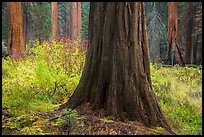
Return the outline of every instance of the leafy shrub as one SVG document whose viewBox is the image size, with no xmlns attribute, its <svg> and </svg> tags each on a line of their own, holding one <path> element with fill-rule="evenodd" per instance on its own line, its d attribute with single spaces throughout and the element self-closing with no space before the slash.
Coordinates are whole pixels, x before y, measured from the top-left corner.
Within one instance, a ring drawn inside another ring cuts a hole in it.
<svg viewBox="0 0 204 137">
<path fill-rule="evenodd" d="M 11 115 L 16 117 L 20 115 L 25 114 L 32 110 L 33 111 L 41 111 L 46 112 L 51 111 L 56 108 L 56 104 L 59 104 L 62 98 L 67 100 L 72 94 L 78 83 L 82 72 L 85 60 L 86 45 L 81 41 L 62 40 L 58 42 L 54 41 L 50 42 L 45 42 L 41 46 L 37 40 L 36 43 L 33 47 L 28 47 L 25 60 L 17 61 L 13 60 L 9 58 L 5 60 L 3 58 L 2 71 L 2 106 L 4 109 L 8 109 L 8 111 Z"/>
</svg>

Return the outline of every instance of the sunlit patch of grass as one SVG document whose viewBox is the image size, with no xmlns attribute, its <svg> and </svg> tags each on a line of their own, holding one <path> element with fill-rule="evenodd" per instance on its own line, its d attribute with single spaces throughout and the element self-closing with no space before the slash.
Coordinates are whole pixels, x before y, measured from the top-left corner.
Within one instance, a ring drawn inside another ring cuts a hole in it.
<svg viewBox="0 0 204 137">
<path fill-rule="evenodd" d="M 177 134 L 198 134 L 202 133 L 202 96 L 192 97 L 188 94 L 190 94 L 193 92 L 197 93 L 202 92 L 202 75 L 201 66 L 197 67 L 198 68 L 180 67 L 170 67 L 172 68 L 159 67 L 151 65 L 151 75 L 152 85 L 155 92 L 158 98 L 161 107 L 164 112 L 171 127 L 175 130 Z"/>
</svg>

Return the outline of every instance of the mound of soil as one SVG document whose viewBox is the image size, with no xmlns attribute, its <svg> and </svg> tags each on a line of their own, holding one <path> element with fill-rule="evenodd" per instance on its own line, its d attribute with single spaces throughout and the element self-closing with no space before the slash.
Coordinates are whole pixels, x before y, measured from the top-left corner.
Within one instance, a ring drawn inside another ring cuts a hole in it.
<svg viewBox="0 0 204 137">
<path fill-rule="evenodd" d="M 89 104 L 88 103 L 81 106 L 80 106 L 76 109 L 78 113 L 79 116 L 83 116 L 83 119 L 78 120 L 76 125 L 68 125 L 64 127 L 62 132 L 60 132 L 64 135 L 66 134 L 73 135 L 170 135 L 171 133 L 162 128 L 151 128 L 146 126 L 140 122 L 138 121 L 129 121 L 127 120 L 122 122 L 113 117 L 107 116 L 106 115 L 104 110 L 103 109 L 96 111 L 92 111 Z M 62 111 L 55 111 L 56 114 L 62 114 Z"/>
</svg>

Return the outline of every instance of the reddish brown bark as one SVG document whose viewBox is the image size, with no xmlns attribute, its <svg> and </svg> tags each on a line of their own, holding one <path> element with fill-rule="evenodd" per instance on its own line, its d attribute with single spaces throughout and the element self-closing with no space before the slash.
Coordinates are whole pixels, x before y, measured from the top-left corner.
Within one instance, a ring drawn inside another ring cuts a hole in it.
<svg viewBox="0 0 204 137">
<path fill-rule="evenodd" d="M 59 109 L 69 107 L 73 109 L 88 102 L 90 103 L 93 110 L 101 109 L 102 108 L 106 111 L 107 115 L 111 115 L 117 117 L 122 120 L 128 119 L 131 120 L 138 120 L 149 126 L 161 126 L 170 129 L 160 108 L 156 97 L 152 89 L 150 78 L 150 72 L 149 53 L 147 43 L 146 24 L 144 5 L 142 2 L 111 2 L 107 3 L 103 2 L 94 2 L 90 4 L 89 23 L 89 44 L 86 58 L 86 62 L 84 70 L 78 86 L 68 102 L 61 106 Z"/>
<path fill-rule="evenodd" d="M 72 2 L 72 9 L 71 7 L 72 11 L 72 32 L 71 39 L 76 39 L 77 37 L 77 31 L 78 33 L 77 26 L 77 22 L 78 18 L 77 15 L 78 17 L 77 12 L 77 2 Z"/>
<path fill-rule="evenodd" d="M 81 2 L 72 2 L 72 33 L 71 38 L 75 40 L 76 39 L 80 37 L 81 31 Z"/>
<path fill-rule="evenodd" d="M 173 64 L 178 64 L 182 66 L 186 65 L 185 64 L 183 60 L 181 52 L 179 47 L 178 40 L 178 10 L 178 6 L 177 2 L 168 2 L 168 43 L 167 54 L 165 63 L 168 64 L 175 65 Z"/>
<path fill-rule="evenodd" d="M 58 33 L 58 9 L 57 2 L 52 2 L 52 23 L 53 21 L 52 30 L 52 39 L 57 39 Z"/>
<path fill-rule="evenodd" d="M 10 53 L 12 58 L 17 60 L 24 57 L 25 53 L 24 39 L 23 30 L 22 13 L 22 11 L 21 2 L 8 2 L 8 8 L 9 26 L 9 31 L 8 46 L 8 50 Z"/>
</svg>

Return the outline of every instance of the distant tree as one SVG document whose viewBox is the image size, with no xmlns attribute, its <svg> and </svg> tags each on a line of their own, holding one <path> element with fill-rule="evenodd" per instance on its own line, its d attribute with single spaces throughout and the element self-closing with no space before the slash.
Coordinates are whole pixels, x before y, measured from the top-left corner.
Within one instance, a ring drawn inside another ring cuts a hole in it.
<svg viewBox="0 0 204 137">
<path fill-rule="evenodd" d="M 45 39 L 45 33 L 44 29 L 45 21 L 43 17 L 44 13 L 42 9 L 40 14 L 41 14 L 39 17 L 39 41 L 41 45 L 42 43 Z M 43 5 L 43 2 L 38 2 L 38 5 L 41 9 Z"/>
<path fill-rule="evenodd" d="M 195 5 L 195 10 L 194 21 L 193 36 L 192 45 L 193 45 L 191 49 L 192 54 L 191 55 L 191 65 L 192 63 L 194 64 L 201 65 L 202 63 L 202 3 L 200 2 L 196 2 L 194 3 Z"/>
<path fill-rule="evenodd" d="M 28 34 L 27 36 L 28 32 L 28 17 L 29 19 L 28 14 L 28 10 L 27 6 L 28 8 L 27 4 L 29 3 L 25 2 L 22 2 L 23 14 L 23 23 L 24 37 L 25 46 L 26 46 L 28 39 Z"/>
<path fill-rule="evenodd" d="M 186 64 L 190 64 L 191 60 L 190 61 L 191 56 L 191 52 L 192 40 L 193 24 L 194 25 L 193 21 L 195 14 L 195 7 L 192 2 L 187 2 L 187 6 L 186 15 L 183 16 L 185 16 L 183 22 L 185 24 L 181 24 L 183 25 L 184 38 L 183 40 L 184 48 L 184 59 Z"/>
<path fill-rule="evenodd" d="M 57 2 L 52 2 L 52 24 L 53 22 L 52 29 L 52 39 L 57 39 L 58 31 L 58 9 Z"/>
<path fill-rule="evenodd" d="M 72 39 L 76 39 L 77 35 L 77 19 L 78 21 L 77 12 L 77 2 L 72 2 L 72 33 L 71 37 Z"/>
<path fill-rule="evenodd" d="M 161 4 L 160 2 L 150 2 L 150 6 L 152 11 L 149 11 L 149 13 L 147 17 L 147 21 L 148 23 L 147 27 L 149 48 L 150 50 L 150 58 L 152 63 L 160 63 L 161 59 L 160 53 L 161 43 L 161 39 L 162 39 L 166 36 L 164 35 L 165 29 L 166 26 L 165 26 L 162 19 Z"/>
<path fill-rule="evenodd" d="M 178 64 L 182 66 L 186 65 L 185 64 L 179 47 L 178 38 L 179 37 L 178 32 L 178 3 L 176 2 L 168 2 L 168 45 L 167 54 L 165 62 L 167 64 L 172 64 L 170 65 Z"/>
<path fill-rule="evenodd" d="M 69 1 L 68 3 L 67 1 L 66 6 L 66 13 L 67 11 L 66 18 L 66 27 L 65 31 L 66 29 L 65 33 L 66 31 L 66 36 L 69 37 L 70 37 L 69 33 L 71 32 L 70 26 L 71 22 L 71 17 L 70 19 L 69 13 L 71 13 Z"/>
<path fill-rule="evenodd" d="M 77 10 L 78 22 L 78 29 L 77 36 L 80 37 L 81 37 L 82 21 L 82 6 L 81 2 L 77 2 L 78 6 L 77 4 L 77 8 L 78 12 Z"/>
<path fill-rule="evenodd" d="M 89 15 L 90 6 L 90 2 L 82 2 L 82 32 L 81 36 L 82 34 L 82 39 L 86 39 L 87 41 L 88 37 L 88 29 Z"/>
<path fill-rule="evenodd" d="M 29 10 L 30 10 L 31 19 L 32 29 L 32 37 L 34 37 L 34 42 L 37 39 L 39 39 L 40 43 L 42 43 L 42 41 L 47 40 L 52 37 L 52 9 L 51 2 L 30 2 L 31 5 Z"/>
<path fill-rule="evenodd" d="M 79 2 L 72 2 L 72 33 L 71 37 L 72 39 L 76 39 L 76 38 L 80 37 L 81 33 L 81 3 Z"/>
<path fill-rule="evenodd" d="M 72 2 L 67 2 L 66 7 L 67 10 L 65 11 L 67 12 L 66 15 L 66 37 L 67 35 L 70 39 L 72 35 Z"/>
<path fill-rule="evenodd" d="M 69 18 L 70 15 L 67 14 L 71 11 L 69 11 L 69 7 L 66 5 L 71 2 L 57 2 L 58 4 L 58 37 L 62 37 L 67 36 L 68 38 L 68 30 L 67 30 L 68 28 L 66 23 L 68 23 L 67 20 L 70 21 L 70 20 L 66 18 Z"/>
<path fill-rule="evenodd" d="M 8 44 L 8 50 L 11 55 L 12 58 L 18 60 L 24 57 L 25 53 L 25 47 L 23 31 L 22 13 L 22 11 L 21 2 L 9 2 L 7 3 L 8 11 L 8 15 L 9 27 Z"/>
<path fill-rule="evenodd" d="M 182 53 L 184 58 L 184 62 L 187 64 L 198 64 L 196 65 L 202 64 L 202 7 L 200 3 L 198 2 L 183 2 L 182 6 L 183 5 L 186 5 L 186 8 L 181 8 L 181 5 L 180 7 L 181 13 L 183 12 L 182 16 L 181 17 L 179 25 L 180 25 L 179 30 L 179 42 L 181 43 L 182 49 Z"/>
<path fill-rule="evenodd" d="M 9 30 L 8 17 L 7 18 L 8 12 L 8 8 L 7 10 L 8 6 L 7 8 L 7 2 L 2 2 L 2 40 L 5 40 L 3 41 L 7 43 Z"/>
<path fill-rule="evenodd" d="M 150 78 L 149 49 L 147 45 L 146 22 L 144 6 L 143 2 L 99 2 L 91 2 L 90 6 L 89 21 L 89 42 L 85 67 L 81 78 L 79 84 L 68 102 L 59 107 L 61 109 L 68 107 L 73 109 L 88 102 L 94 110 L 103 108 L 107 113 L 109 115 L 115 116 L 122 120 L 128 119 L 131 120 L 138 120 L 149 126 L 161 126 L 170 129 L 160 108 L 157 100 L 152 88 Z"/>
</svg>

